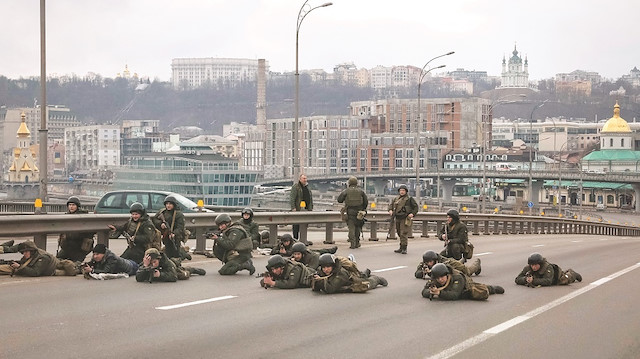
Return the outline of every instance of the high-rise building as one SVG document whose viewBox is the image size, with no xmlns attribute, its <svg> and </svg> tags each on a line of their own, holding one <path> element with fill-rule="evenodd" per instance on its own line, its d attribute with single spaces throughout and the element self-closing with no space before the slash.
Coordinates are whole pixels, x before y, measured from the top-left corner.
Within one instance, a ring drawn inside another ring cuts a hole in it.
<svg viewBox="0 0 640 359">
<path fill-rule="evenodd" d="M 106 169 L 120 164 L 120 126 L 116 125 L 93 125 L 89 126 L 81 126 L 69 128 L 65 130 L 65 142 L 66 162 L 68 173 L 79 170 L 87 170 Z"/>
<path fill-rule="evenodd" d="M 172 86 L 176 89 L 183 90 L 208 86 L 212 87 L 237 86 L 238 84 L 257 81 L 260 60 L 256 59 L 222 58 L 177 58 L 172 60 Z M 265 61 L 265 66 L 267 73 L 269 68 L 268 61 Z"/>
</svg>

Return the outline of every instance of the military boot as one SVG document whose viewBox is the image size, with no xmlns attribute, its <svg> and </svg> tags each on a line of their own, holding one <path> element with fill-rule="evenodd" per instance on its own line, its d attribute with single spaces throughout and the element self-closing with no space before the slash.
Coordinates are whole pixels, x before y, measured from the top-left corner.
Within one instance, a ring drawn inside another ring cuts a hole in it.
<svg viewBox="0 0 640 359">
<path fill-rule="evenodd" d="M 0 244 L 0 247 L 9 247 L 14 245 L 14 240 L 10 240 Z"/>
<path fill-rule="evenodd" d="M 492 294 L 502 294 L 505 292 L 504 288 L 500 286 L 496 286 L 488 285 L 489 292 L 490 296 Z"/>
<path fill-rule="evenodd" d="M 204 269 L 192 267 L 184 267 L 185 269 L 189 271 L 192 275 L 195 274 L 203 276 L 207 273 L 206 272 Z"/>
<path fill-rule="evenodd" d="M 469 275 L 476 274 L 474 275 L 479 275 L 481 271 L 481 262 L 479 258 L 475 258 L 474 260 L 470 262 L 471 263 L 467 265 L 467 270 Z"/>
<path fill-rule="evenodd" d="M 334 246 L 328 249 L 328 250 L 330 254 L 334 254 L 336 253 L 338 248 L 337 246 Z"/>
<path fill-rule="evenodd" d="M 401 245 L 401 252 L 399 253 L 403 254 L 407 254 L 407 245 L 403 245 L 402 247 Z"/>
<path fill-rule="evenodd" d="M 387 286 L 388 284 L 387 280 L 382 277 L 376 276 L 370 276 L 372 277 L 368 278 L 369 284 L 369 289 L 373 289 L 377 287 L 379 285 L 383 286 Z"/>
<path fill-rule="evenodd" d="M 403 247 L 404 246 L 400 245 L 399 249 L 393 251 L 396 253 L 402 253 L 403 249 Z"/>
<path fill-rule="evenodd" d="M 363 274 L 365 278 L 369 278 L 371 275 L 371 270 L 367 268 L 367 270 L 366 268 L 364 272 L 361 273 Z"/>
<path fill-rule="evenodd" d="M 250 275 L 253 275 L 255 272 L 256 268 L 255 268 L 251 259 L 250 259 L 246 262 L 244 263 L 242 269 L 244 269 L 248 270 Z"/>
<path fill-rule="evenodd" d="M 578 273 L 571 269 L 568 269 L 568 272 L 570 272 L 576 281 L 581 282 L 582 280 L 582 276 Z"/>
</svg>

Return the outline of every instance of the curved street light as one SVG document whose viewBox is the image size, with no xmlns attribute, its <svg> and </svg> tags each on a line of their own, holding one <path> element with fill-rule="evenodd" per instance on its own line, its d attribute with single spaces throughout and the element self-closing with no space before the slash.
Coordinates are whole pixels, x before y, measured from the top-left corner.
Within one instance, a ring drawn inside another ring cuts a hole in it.
<svg viewBox="0 0 640 359">
<path fill-rule="evenodd" d="M 293 125 L 293 151 L 292 155 L 293 159 L 293 168 L 294 184 L 300 174 L 300 160 L 298 155 L 299 149 L 298 129 L 299 111 L 299 55 L 299 33 L 301 25 L 306 16 L 312 11 L 316 9 L 333 5 L 333 3 L 329 2 L 313 7 L 307 4 L 309 0 L 306 0 L 301 7 L 298 14 L 296 26 L 295 60 L 295 117 Z"/>
<path fill-rule="evenodd" d="M 447 65 L 442 65 L 425 70 L 432 61 L 436 59 L 454 54 L 454 50 L 430 59 L 422 68 L 418 80 L 417 114 L 415 128 L 414 153 L 414 163 L 416 175 L 416 197 L 420 200 L 422 189 L 420 182 L 420 171 L 419 160 L 420 158 L 419 153 L 420 149 L 419 142 L 421 127 L 421 85 L 426 75 L 433 70 L 443 68 Z M 429 139 L 427 138 L 426 154 L 425 158 L 427 162 L 427 169 L 428 167 L 428 149 Z"/>
</svg>

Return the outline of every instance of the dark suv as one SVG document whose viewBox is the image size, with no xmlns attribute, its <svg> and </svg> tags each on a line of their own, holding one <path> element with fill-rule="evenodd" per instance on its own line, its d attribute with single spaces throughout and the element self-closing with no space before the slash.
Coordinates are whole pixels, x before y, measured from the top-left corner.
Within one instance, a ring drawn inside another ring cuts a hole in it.
<svg viewBox="0 0 640 359">
<path fill-rule="evenodd" d="M 180 208 L 183 212 L 198 212 L 197 204 L 182 195 L 170 192 L 160 191 L 127 190 L 109 192 L 102 196 L 95 206 L 95 214 L 114 214 L 129 213 L 130 205 L 135 202 L 141 203 L 146 209 L 147 213 L 151 215 L 164 207 L 164 200 L 168 194 L 172 194 L 178 200 Z M 210 210 L 202 209 L 206 212 L 210 212 Z"/>
</svg>

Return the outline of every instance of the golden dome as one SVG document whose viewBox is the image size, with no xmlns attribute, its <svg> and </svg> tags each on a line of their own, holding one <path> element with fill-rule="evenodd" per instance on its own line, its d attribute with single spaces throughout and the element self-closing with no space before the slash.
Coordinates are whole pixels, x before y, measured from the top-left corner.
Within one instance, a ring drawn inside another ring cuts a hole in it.
<svg viewBox="0 0 640 359">
<path fill-rule="evenodd" d="M 21 115 L 21 123 L 17 132 L 17 137 L 28 137 L 30 136 L 30 132 L 28 128 L 27 127 L 25 120 L 26 120 L 26 116 L 24 112 Z"/>
<path fill-rule="evenodd" d="M 607 120 L 602 129 L 600 133 L 628 133 L 632 132 L 629 125 L 624 119 L 620 117 L 620 107 L 616 100 L 614 108 L 614 116 L 608 120 Z"/>
</svg>

